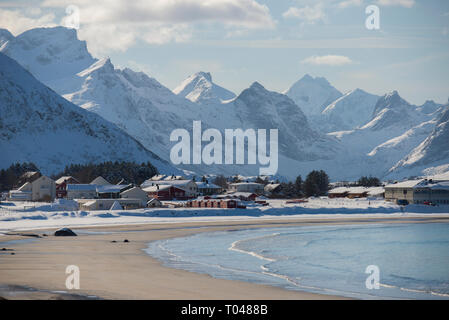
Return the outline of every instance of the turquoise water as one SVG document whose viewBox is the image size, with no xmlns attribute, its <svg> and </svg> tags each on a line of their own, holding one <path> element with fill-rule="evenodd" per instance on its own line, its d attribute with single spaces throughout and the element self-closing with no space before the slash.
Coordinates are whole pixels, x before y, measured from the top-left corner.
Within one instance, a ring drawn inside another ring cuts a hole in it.
<svg viewBox="0 0 449 320">
<path fill-rule="evenodd" d="M 310 226 L 245 230 L 207 233 L 186 237 L 153 242 L 148 245 L 147 253 L 163 261 L 165 265 L 200 273 L 205 273 L 217 278 L 246 281 L 278 286 L 291 290 L 297 290 L 367 299 L 449 299 L 449 224 L 445 223 L 391 224 L 332 226 Z M 366 281 L 370 274 L 365 273 L 366 267 L 374 264 L 379 270 L 379 289 L 367 289 Z"/>
</svg>

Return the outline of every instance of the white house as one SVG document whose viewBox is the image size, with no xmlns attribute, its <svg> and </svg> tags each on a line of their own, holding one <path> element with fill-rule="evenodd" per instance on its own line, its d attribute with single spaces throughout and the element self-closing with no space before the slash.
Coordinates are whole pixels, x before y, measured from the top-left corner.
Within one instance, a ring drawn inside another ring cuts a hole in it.
<svg viewBox="0 0 449 320">
<path fill-rule="evenodd" d="M 126 190 L 120 193 L 120 198 L 127 199 L 140 199 L 142 202 L 142 206 L 145 206 L 148 201 L 148 196 L 147 192 L 143 191 L 141 188 L 137 187 L 133 187 L 133 188 Z"/>
<path fill-rule="evenodd" d="M 262 184 L 251 182 L 242 182 L 240 183 L 233 183 L 229 185 L 229 187 L 228 191 L 231 192 L 246 192 L 258 194 L 263 194 L 264 192 L 264 185 Z"/>
<path fill-rule="evenodd" d="M 16 190 L 11 190 L 9 193 L 9 198 L 12 200 L 22 200 L 43 201 L 47 201 L 49 202 L 54 200 L 56 195 L 56 185 L 53 180 L 46 176 L 41 176 L 33 181 L 24 183 L 21 187 Z"/>
</svg>

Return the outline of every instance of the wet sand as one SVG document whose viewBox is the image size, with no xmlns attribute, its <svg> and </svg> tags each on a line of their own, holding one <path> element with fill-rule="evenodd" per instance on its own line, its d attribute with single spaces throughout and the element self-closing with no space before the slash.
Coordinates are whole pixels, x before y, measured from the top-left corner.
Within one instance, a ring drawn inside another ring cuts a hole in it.
<svg viewBox="0 0 449 320">
<path fill-rule="evenodd" d="M 416 223 L 449 222 L 449 218 L 416 218 L 397 217 L 393 218 L 349 218 L 327 219 L 282 219 L 266 221 L 230 222 L 201 222 L 154 224 L 89 228 L 73 228 L 80 233 L 77 237 L 53 237 L 54 230 L 31 231 L 28 233 L 48 234 L 40 239 L 20 236 L 1 236 L 0 250 L 5 247 L 14 251 L 0 251 L 0 296 L 7 299 L 75 299 L 90 298 L 113 299 L 167 299 L 171 300 L 184 299 L 218 299 L 222 300 L 259 299 L 345 299 L 342 297 L 287 290 L 281 288 L 240 281 L 217 279 L 210 276 L 166 267 L 143 251 L 150 241 L 190 235 L 205 232 L 255 228 L 284 227 L 300 225 L 372 223 Z M 65 285 L 67 276 L 65 272 L 68 265 L 77 265 L 80 270 L 80 290 L 68 290 Z M 5 240 L 30 239 L 23 243 L 15 242 L 8 244 Z M 95 232 L 85 234 L 86 230 Z M 124 243 L 125 238 L 130 242 Z"/>
</svg>

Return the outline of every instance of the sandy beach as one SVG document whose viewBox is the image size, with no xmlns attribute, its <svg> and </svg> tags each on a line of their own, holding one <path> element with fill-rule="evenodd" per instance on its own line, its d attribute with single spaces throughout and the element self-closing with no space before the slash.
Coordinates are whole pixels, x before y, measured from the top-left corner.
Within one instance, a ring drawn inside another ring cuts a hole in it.
<svg viewBox="0 0 449 320">
<path fill-rule="evenodd" d="M 308 225 L 370 223 L 417 223 L 448 222 L 449 218 L 441 217 L 349 218 L 334 219 L 280 219 L 267 221 L 202 222 L 151 224 L 126 226 L 74 228 L 80 234 L 76 237 L 53 237 L 54 230 L 28 231 L 40 235 L 47 234 L 41 238 L 26 237 L 15 235 L 7 235 L 0 238 L 0 250 L 4 247 L 13 251 L 0 251 L 0 296 L 7 299 L 75 299 L 88 296 L 108 299 L 268 299 L 345 299 L 342 297 L 289 290 L 246 282 L 216 279 L 209 276 L 165 267 L 157 260 L 151 257 L 143 251 L 150 241 L 190 235 L 202 232 L 256 228 L 283 227 L 299 225 Z M 80 269 L 80 290 L 67 290 L 65 285 L 66 277 L 65 270 L 68 265 L 77 265 Z M 31 239 L 24 242 L 4 243 L 8 240 Z M 84 233 L 84 229 L 93 233 Z M 129 242 L 123 242 L 126 238 Z"/>
</svg>

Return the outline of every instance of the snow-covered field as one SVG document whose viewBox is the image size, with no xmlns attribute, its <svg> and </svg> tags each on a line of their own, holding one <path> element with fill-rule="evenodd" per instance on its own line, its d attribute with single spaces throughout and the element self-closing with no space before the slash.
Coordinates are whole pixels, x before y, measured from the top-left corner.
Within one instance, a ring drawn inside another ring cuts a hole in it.
<svg viewBox="0 0 449 320">
<path fill-rule="evenodd" d="M 356 199 L 339 199 L 315 198 L 306 203 L 298 204 L 287 204 L 285 200 L 269 200 L 269 206 L 249 206 L 245 209 L 166 208 L 142 209 L 124 211 L 80 211 L 74 210 L 67 206 L 63 207 L 55 203 L 10 202 L 0 204 L 0 235 L 8 231 L 53 228 L 65 226 L 78 227 L 143 224 L 154 223 L 197 222 L 230 221 L 266 220 L 283 219 L 288 220 L 300 217 L 306 219 L 315 218 L 330 219 L 328 218 L 362 217 L 427 216 L 449 216 L 449 206 L 441 206 L 435 207 L 420 205 L 410 205 L 404 208 L 382 200 Z"/>
</svg>

